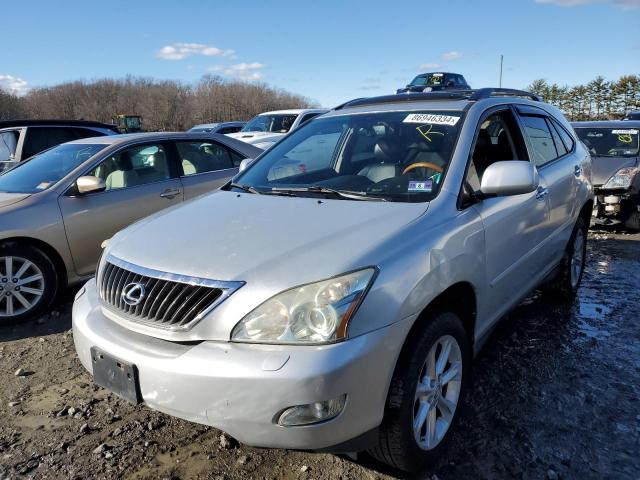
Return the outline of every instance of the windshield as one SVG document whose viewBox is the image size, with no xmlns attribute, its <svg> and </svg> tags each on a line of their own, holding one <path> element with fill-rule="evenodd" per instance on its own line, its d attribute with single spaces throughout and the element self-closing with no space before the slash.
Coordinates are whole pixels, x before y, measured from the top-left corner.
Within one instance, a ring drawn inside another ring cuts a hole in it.
<svg viewBox="0 0 640 480">
<path fill-rule="evenodd" d="M 428 201 L 436 196 L 451 158 L 457 136 L 462 123 L 462 112 L 409 112 L 408 111 L 348 115 L 315 119 L 291 134 L 267 152 L 237 179 L 236 183 L 263 193 L 285 193 L 308 196 L 322 194 L 318 190 L 322 188 L 357 194 L 368 199 L 410 202 Z"/>
<path fill-rule="evenodd" d="M 20 163 L 12 169 L 5 172 L 0 176 L 0 192 L 23 193 L 34 193 L 45 190 L 60 180 L 85 161 L 106 147 L 106 144 L 62 144 L 34 156 L 27 161 Z"/>
<path fill-rule="evenodd" d="M 640 130 L 631 128 L 587 128 L 579 127 L 574 129 L 578 136 L 587 147 L 592 155 L 617 157 L 622 156 L 638 156 L 639 152 L 639 136 Z"/>
<path fill-rule="evenodd" d="M 287 133 L 290 129 L 297 117 L 297 114 L 269 114 L 267 115 L 258 115 L 251 120 L 242 128 L 241 132 L 262 132 L 283 133 Z"/>
<path fill-rule="evenodd" d="M 419 75 L 411 82 L 410 86 L 438 86 L 444 84 L 444 73 L 433 73 L 431 74 L 427 74 Z"/>
</svg>

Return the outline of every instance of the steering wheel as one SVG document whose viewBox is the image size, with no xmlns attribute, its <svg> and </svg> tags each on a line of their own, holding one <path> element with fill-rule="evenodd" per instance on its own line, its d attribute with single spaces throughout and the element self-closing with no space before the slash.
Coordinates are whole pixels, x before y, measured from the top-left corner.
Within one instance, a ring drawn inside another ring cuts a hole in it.
<svg viewBox="0 0 640 480">
<path fill-rule="evenodd" d="M 443 168 L 433 163 L 429 162 L 417 162 L 407 166 L 403 171 L 402 173 L 403 175 L 414 169 L 423 167 L 426 168 L 430 168 L 435 171 L 439 173 L 443 173 Z"/>
</svg>

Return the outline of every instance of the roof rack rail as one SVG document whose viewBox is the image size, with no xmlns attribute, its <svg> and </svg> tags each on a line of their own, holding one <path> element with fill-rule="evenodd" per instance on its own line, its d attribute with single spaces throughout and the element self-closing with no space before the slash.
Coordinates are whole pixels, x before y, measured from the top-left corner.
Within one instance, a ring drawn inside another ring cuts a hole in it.
<svg viewBox="0 0 640 480">
<path fill-rule="evenodd" d="M 542 101 L 541 97 L 533 93 L 521 90 L 504 88 L 481 88 L 483 89 L 473 90 L 469 100 L 479 100 L 494 97 L 520 97 L 529 99 L 535 101 Z"/>
</svg>

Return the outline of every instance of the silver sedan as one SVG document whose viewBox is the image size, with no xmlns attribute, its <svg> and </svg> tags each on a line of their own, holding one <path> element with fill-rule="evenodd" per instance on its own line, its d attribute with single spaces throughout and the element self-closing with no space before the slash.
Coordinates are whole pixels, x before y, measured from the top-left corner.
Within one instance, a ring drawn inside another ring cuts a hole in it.
<svg viewBox="0 0 640 480">
<path fill-rule="evenodd" d="M 148 133 L 82 139 L 57 146 L 39 154 L 0 175 L 0 320 L 21 320 L 35 315 L 47 306 L 62 287 L 80 281 L 93 275 L 100 252 L 101 243 L 126 226 L 155 212 L 218 188 L 235 175 L 242 160 L 255 157 L 263 150 L 223 135 L 200 133 Z"/>
</svg>

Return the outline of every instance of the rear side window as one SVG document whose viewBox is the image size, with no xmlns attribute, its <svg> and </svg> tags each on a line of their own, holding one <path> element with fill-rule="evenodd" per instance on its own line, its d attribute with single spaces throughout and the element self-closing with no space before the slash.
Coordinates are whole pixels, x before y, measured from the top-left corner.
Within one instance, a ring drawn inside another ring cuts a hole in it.
<svg viewBox="0 0 640 480">
<path fill-rule="evenodd" d="M 532 159 L 535 165 L 539 167 L 544 165 L 556 159 L 559 155 L 556 149 L 553 137 L 545 118 L 541 116 L 521 116 L 524 127 L 525 133 L 529 140 L 532 150 Z"/>
<path fill-rule="evenodd" d="M 78 139 L 88 138 L 93 137 L 97 137 L 104 136 L 105 134 L 99 131 L 86 128 L 73 128 L 71 129 Z"/>
<path fill-rule="evenodd" d="M 28 158 L 51 147 L 77 139 L 71 128 L 34 127 L 27 128 L 27 134 L 23 151 L 23 159 Z"/>
<path fill-rule="evenodd" d="M 0 132 L 0 161 L 7 161 L 11 159 L 15 154 L 16 149 L 19 136 L 19 132 L 15 131 L 8 131 L 4 132 Z"/>
<path fill-rule="evenodd" d="M 236 165 L 230 151 L 226 148 L 216 143 L 211 142 L 193 141 L 177 141 L 176 146 L 183 171 L 185 176 L 233 168 Z"/>
<path fill-rule="evenodd" d="M 575 142 L 571 135 L 557 122 L 551 118 L 550 121 L 560 137 L 567 151 L 567 152 L 571 152 L 575 146 Z"/>
</svg>

